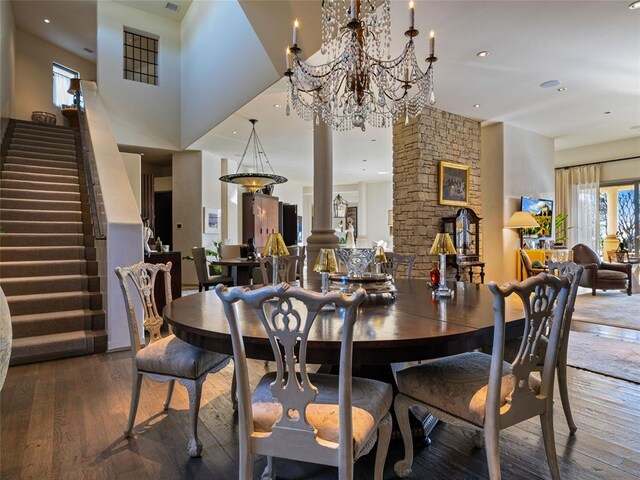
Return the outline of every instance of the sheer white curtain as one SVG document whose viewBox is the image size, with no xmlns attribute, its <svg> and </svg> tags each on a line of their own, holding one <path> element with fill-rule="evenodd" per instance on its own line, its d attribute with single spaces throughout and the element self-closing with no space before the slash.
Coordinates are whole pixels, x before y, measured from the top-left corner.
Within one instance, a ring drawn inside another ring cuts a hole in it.
<svg viewBox="0 0 640 480">
<path fill-rule="evenodd" d="M 73 105 L 74 101 L 73 95 L 69 94 L 68 90 L 70 86 L 70 82 L 72 78 L 78 78 L 78 73 L 54 63 L 53 66 L 53 103 L 60 108 L 63 105 Z"/>
<path fill-rule="evenodd" d="M 572 246 L 582 242 L 597 252 L 599 216 L 599 193 L 600 165 L 594 164 L 556 170 L 556 214 L 567 214 L 567 245 Z"/>
</svg>

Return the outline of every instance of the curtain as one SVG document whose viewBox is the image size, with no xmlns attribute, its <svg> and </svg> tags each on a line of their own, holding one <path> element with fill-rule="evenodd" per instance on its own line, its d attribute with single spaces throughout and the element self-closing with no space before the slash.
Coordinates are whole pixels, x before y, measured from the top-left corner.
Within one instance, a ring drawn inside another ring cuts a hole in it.
<svg viewBox="0 0 640 480">
<path fill-rule="evenodd" d="M 77 78 L 78 74 L 70 70 L 54 64 L 53 69 L 53 103 L 60 108 L 64 105 L 73 105 L 74 101 L 73 95 L 68 93 L 71 78 Z"/>
<path fill-rule="evenodd" d="M 570 247 L 580 243 L 587 245 L 595 251 L 598 251 L 599 233 L 599 194 L 600 164 L 594 164 L 556 170 L 556 215 L 561 214 L 569 215 L 566 221 L 567 233 L 567 245 Z"/>
</svg>

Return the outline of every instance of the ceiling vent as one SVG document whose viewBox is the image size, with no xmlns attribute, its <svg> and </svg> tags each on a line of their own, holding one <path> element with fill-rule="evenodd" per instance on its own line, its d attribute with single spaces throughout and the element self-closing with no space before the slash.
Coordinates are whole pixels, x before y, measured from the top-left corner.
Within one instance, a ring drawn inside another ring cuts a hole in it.
<svg viewBox="0 0 640 480">
<path fill-rule="evenodd" d="M 167 2 L 165 6 L 165 8 L 170 10 L 177 13 L 180 8 L 180 6 L 176 4 L 171 2 Z"/>
</svg>

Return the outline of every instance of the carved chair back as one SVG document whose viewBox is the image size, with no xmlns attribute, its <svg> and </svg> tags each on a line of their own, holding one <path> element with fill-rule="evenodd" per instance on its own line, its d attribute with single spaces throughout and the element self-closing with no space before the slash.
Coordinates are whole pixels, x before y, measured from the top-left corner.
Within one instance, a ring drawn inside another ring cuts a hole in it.
<svg viewBox="0 0 640 480">
<path fill-rule="evenodd" d="M 133 300 L 129 287 L 132 283 L 142 303 L 144 315 L 143 328 L 149 332 L 150 338 L 149 344 L 161 339 L 161 327 L 163 323 L 163 316 L 158 313 L 154 295 L 154 288 L 157 275 L 161 272 L 164 274 L 166 304 L 172 302 L 170 271 L 173 263 L 161 264 L 153 264 L 141 262 L 128 267 L 116 267 L 115 272 L 119 280 L 125 301 L 127 313 L 131 344 L 135 355 L 141 348 L 137 317 Z"/>
<path fill-rule="evenodd" d="M 10 312 L 7 297 L 0 286 L 0 389 L 1 391 L 6 376 L 10 360 L 12 345 L 12 329 Z"/>
<path fill-rule="evenodd" d="M 302 256 L 288 255 L 286 256 L 280 256 L 278 263 L 278 278 L 280 282 L 288 283 L 296 280 L 296 274 L 299 264 L 305 260 Z M 262 257 L 258 259 L 260 264 L 260 269 L 262 276 L 262 284 L 272 284 L 273 276 L 273 257 Z"/>
<path fill-rule="evenodd" d="M 566 359 L 568 347 L 568 343 L 570 328 L 576 300 L 579 285 L 581 277 L 584 271 L 584 266 L 575 263 L 570 261 L 566 262 L 557 262 L 549 261 L 547 264 L 550 274 L 560 277 L 565 276 L 571 283 L 564 316 L 562 323 L 561 336 L 558 361 L 566 363 Z"/>
<path fill-rule="evenodd" d="M 307 420 L 306 407 L 316 399 L 319 390 L 309 380 L 306 359 L 307 341 L 318 313 L 324 305 L 333 303 L 342 312 L 343 318 L 339 373 L 340 377 L 339 392 L 339 456 L 353 461 L 353 436 L 351 391 L 353 334 L 359 306 L 365 298 L 365 291 L 360 288 L 352 296 L 339 292 L 319 293 L 282 283 L 275 286 L 267 286 L 257 290 L 237 289 L 230 290 L 221 284 L 216 287 L 216 292 L 222 300 L 230 329 L 234 354 L 239 403 L 240 448 L 254 448 L 253 452 L 278 456 L 277 449 L 297 448 L 301 452 L 317 452 L 318 458 L 327 453 L 328 446 L 318 441 L 315 429 Z M 282 407 L 282 417 L 273 425 L 271 434 L 254 435 L 251 396 L 244 344 L 235 304 L 239 301 L 245 302 L 259 318 L 267 334 L 274 353 L 277 368 L 275 381 L 271 385 L 271 394 Z M 275 297 L 276 302 L 268 302 Z"/>
<path fill-rule="evenodd" d="M 554 377 L 562 328 L 562 323 L 571 284 L 567 277 L 559 278 L 548 274 L 543 273 L 519 283 L 514 282 L 500 287 L 494 282 L 490 283 L 489 288 L 494 296 L 495 329 L 486 407 L 487 422 L 507 426 L 545 411 L 552 402 Z M 522 300 L 525 316 L 523 338 L 519 351 L 511 365 L 512 373 L 514 377 L 514 389 L 508 399 L 508 405 L 501 407 L 500 403 L 502 382 L 505 333 L 505 299 L 514 293 Z M 542 371 L 539 393 L 533 390 L 530 384 L 530 374 L 536 371 Z M 540 343 L 548 341 L 546 349 L 539 348 Z M 544 358 L 539 358 L 539 354 L 544 349 Z"/>
<path fill-rule="evenodd" d="M 199 284 L 206 284 L 209 280 L 209 275 L 207 261 L 204 247 L 192 247 L 192 254 L 194 261 L 197 276 Z"/>
<path fill-rule="evenodd" d="M 403 263 L 407 262 L 407 279 L 412 279 L 412 272 L 417 256 L 413 254 L 402 255 L 397 253 L 390 252 L 386 254 L 387 262 L 382 264 L 381 267 L 382 272 L 391 275 L 395 278 L 399 268 Z"/>
</svg>

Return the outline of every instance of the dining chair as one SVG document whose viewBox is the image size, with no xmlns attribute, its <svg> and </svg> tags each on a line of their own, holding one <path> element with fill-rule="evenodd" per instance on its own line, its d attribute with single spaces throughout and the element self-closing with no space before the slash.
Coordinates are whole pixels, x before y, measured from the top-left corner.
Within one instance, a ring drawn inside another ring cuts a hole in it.
<svg viewBox="0 0 640 480">
<path fill-rule="evenodd" d="M 172 264 L 151 264 L 142 262 L 128 267 L 116 267 L 115 272 L 119 280 L 123 294 L 127 313 L 133 361 L 132 370 L 133 383 L 129 417 L 124 434 L 126 439 L 131 437 L 138 406 L 143 375 L 155 381 L 169 383 L 164 408 L 165 412 L 169 408 L 176 380 L 187 389 L 189 398 L 190 418 L 190 437 L 187 450 L 191 457 L 199 456 L 203 447 L 197 435 L 197 426 L 202 387 L 207 375 L 219 371 L 229 363 L 230 356 L 206 351 L 191 345 L 170 334 L 163 338 L 161 334 L 163 318 L 157 311 L 154 293 L 155 280 L 160 271 L 164 276 L 167 305 L 172 301 L 170 272 Z M 132 283 L 140 298 L 144 311 L 143 327 L 149 334 L 149 340 L 145 347 L 141 346 L 136 310 L 129 287 Z M 232 399 L 235 399 L 235 384 L 231 384 Z"/>
<path fill-rule="evenodd" d="M 499 444 L 499 431 L 535 416 L 540 416 L 544 446 L 552 478 L 556 480 L 560 478 L 555 446 L 553 424 L 553 391 L 558 353 L 561 340 L 564 314 L 570 290 L 570 279 L 542 273 L 519 283 L 513 282 L 501 287 L 491 281 L 489 288 L 494 297 L 494 317 L 495 322 L 492 354 L 473 352 L 442 358 L 396 372 L 398 392 L 393 405 L 405 446 L 405 457 L 394 465 L 396 474 L 403 479 L 410 475 L 413 458 L 413 447 L 409 422 L 409 408 L 416 405 L 426 408 L 434 417 L 444 422 L 483 432 L 490 480 L 501 479 Z M 514 293 L 520 298 L 525 314 L 522 345 L 516 359 L 510 364 L 504 361 L 505 321 L 505 299 Z M 539 378 L 530 373 L 539 371 L 543 372 Z M 546 348 L 540 348 L 541 343 L 547 344 Z"/>
<path fill-rule="evenodd" d="M 358 316 L 358 308 L 365 298 L 366 292 L 360 288 L 352 296 L 335 291 L 324 294 L 284 284 L 254 290 L 242 289 L 228 289 L 220 284 L 215 289 L 223 303 L 230 330 L 236 368 L 239 405 L 239 480 L 253 480 L 253 455 L 267 455 L 267 465 L 261 478 L 265 480 L 276 480 L 275 457 L 338 467 L 338 475 L 341 480 L 353 480 L 353 465 L 355 460 L 368 453 L 377 441 L 374 479 L 381 480 L 391 433 L 391 417 L 389 411 L 392 401 L 392 389 L 390 385 L 376 380 L 352 377 L 353 330 Z M 306 349 L 309 334 L 322 307 L 332 302 L 340 310 L 342 318 L 339 376 L 307 372 Z M 245 302 L 258 317 L 268 336 L 276 363 L 276 370 L 263 376 L 251 395 L 245 351 L 236 305 L 240 301 Z M 276 297 L 276 304 L 268 301 Z"/>
<path fill-rule="evenodd" d="M 0 286 L 0 390 L 2 389 L 9 365 L 12 345 L 12 329 L 10 312 L 5 293 Z"/>
<path fill-rule="evenodd" d="M 290 283 L 297 280 L 297 270 L 300 263 L 304 261 L 304 258 L 300 256 L 290 255 L 280 256 L 278 263 L 278 277 L 280 282 Z M 260 257 L 258 260 L 260 264 L 260 270 L 262 278 L 261 283 L 266 285 L 273 284 L 273 257 Z"/>
<path fill-rule="evenodd" d="M 300 287 L 304 287 L 304 266 L 306 255 L 306 246 L 293 245 L 295 246 L 287 246 L 287 249 L 291 255 L 302 257 L 302 261 L 298 261 L 296 265 L 296 274 L 295 279 L 298 280 Z"/>
<path fill-rule="evenodd" d="M 198 284 L 199 292 L 203 290 L 208 291 L 210 286 L 214 286 L 220 283 L 228 284 L 228 285 L 233 286 L 233 278 L 227 275 L 210 275 L 209 270 L 209 266 L 207 261 L 204 247 L 192 247 L 192 253 L 199 285 Z"/>
<path fill-rule="evenodd" d="M 385 254 L 387 258 L 387 262 L 383 263 L 381 267 L 382 272 L 391 275 L 395 278 L 399 268 L 403 263 L 407 262 L 407 279 L 412 279 L 412 272 L 417 256 L 416 254 L 410 254 L 404 255 L 392 252 L 390 252 Z"/>
</svg>

